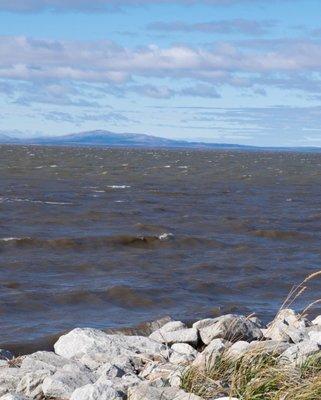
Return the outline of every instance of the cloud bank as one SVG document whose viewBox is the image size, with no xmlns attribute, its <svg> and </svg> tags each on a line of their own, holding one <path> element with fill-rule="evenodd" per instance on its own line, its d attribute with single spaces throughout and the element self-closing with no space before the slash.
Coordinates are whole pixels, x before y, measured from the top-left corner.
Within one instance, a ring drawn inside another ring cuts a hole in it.
<svg viewBox="0 0 321 400">
<path fill-rule="evenodd" d="M 134 48 L 127 48 L 108 41 L 87 42 L 83 41 L 61 41 L 41 40 L 24 37 L 0 36 L 0 78 L 31 81 L 40 80 L 65 80 L 108 83 L 121 86 L 137 77 L 151 78 L 188 79 L 216 84 L 226 84 L 236 87 L 245 87 L 260 82 L 281 87 L 284 79 L 298 87 L 309 84 L 308 79 L 309 74 L 321 72 L 321 41 L 303 40 L 248 41 L 236 43 L 216 42 L 209 46 L 197 47 L 182 44 L 163 47 L 152 45 Z M 299 77 L 301 73 L 306 73 L 306 80 Z M 293 81 L 297 76 L 301 80 L 297 84 Z"/>
</svg>

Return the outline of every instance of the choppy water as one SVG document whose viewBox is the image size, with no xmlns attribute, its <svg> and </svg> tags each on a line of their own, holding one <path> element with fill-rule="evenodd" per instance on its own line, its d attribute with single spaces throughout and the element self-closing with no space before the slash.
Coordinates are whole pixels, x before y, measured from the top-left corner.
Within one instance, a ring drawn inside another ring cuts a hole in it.
<svg viewBox="0 0 321 400">
<path fill-rule="evenodd" d="M 1 146 L 0 152 L 0 347 L 22 349 L 21 344 L 33 344 L 37 347 L 46 346 L 52 336 L 77 326 L 90 326 L 100 328 L 125 327 L 166 315 L 185 320 L 228 312 L 257 313 L 266 320 L 272 316 L 294 282 L 321 267 L 321 154 L 260 153 L 130 150 L 120 149 L 15 147 Z M 320 286 L 316 282 L 308 293 L 311 298 L 320 297 Z"/>
</svg>

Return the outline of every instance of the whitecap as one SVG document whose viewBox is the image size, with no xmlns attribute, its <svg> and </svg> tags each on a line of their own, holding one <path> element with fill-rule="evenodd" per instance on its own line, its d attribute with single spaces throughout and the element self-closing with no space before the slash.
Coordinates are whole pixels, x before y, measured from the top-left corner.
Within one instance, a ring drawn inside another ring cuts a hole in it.
<svg viewBox="0 0 321 400">
<path fill-rule="evenodd" d="M 1 243 L 2 242 L 6 242 L 15 241 L 21 240 L 21 238 L 15 237 L 7 237 L 5 238 L 0 238 Z"/>
<path fill-rule="evenodd" d="M 159 235 L 158 238 L 159 240 L 164 241 L 169 240 L 175 237 L 174 236 L 172 233 L 163 233 Z"/>
<path fill-rule="evenodd" d="M 129 188 L 132 186 L 124 185 L 109 185 L 106 187 L 113 189 L 124 189 Z"/>
</svg>

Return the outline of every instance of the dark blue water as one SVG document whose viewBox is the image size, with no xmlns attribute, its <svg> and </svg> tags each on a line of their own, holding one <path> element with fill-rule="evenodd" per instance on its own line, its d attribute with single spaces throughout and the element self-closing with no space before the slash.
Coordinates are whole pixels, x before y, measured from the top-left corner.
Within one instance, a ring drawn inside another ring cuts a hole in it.
<svg viewBox="0 0 321 400">
<path fill-rule="evenodd" d="M 321 155 L 293 153 L 260 153 L 107 149 L 22 147 L 1 146 L 0 151 L 0 317 L 1 321 L 0 346 L 14 348 L 22 344 L 48 343 L 51 336 L 77 326 L 89 326 L 102 328 L 131 326 L 166 315 L 181 319 L 191 319 L 228 312 L 256 313 L 263 319 L 271 318 L 293 284 L 299 281 L 308 273 L 319 270 L 321 263 Z M 300 307 L 306 302 L 319 296 L 320 286 L 316 281 L 296 306 Z"/>
</svg>

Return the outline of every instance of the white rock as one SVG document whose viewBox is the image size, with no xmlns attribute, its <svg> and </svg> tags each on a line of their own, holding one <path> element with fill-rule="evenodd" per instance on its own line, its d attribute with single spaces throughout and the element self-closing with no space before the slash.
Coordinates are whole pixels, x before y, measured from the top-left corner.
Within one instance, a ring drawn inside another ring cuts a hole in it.
<svg viewBox="0 0 321 400">
<path fill-rule="evenodd" d="M 269 324 L 267 329 L 264 333 L 264 336 L 269 339 L 277 341 L 288 341 L 296 343 L 303 341 L 307 338 L 307 321 L 299 317 L 293 310 L 289 309 L 282 309 L 277 315 L 273 321 Z"/>
<path fill-rule="evenodd" d="M 147 382 L 136 387 L 129 389 L 128 394 L 128 400 L 188 400 L 202 400 L 200 397 L 193 394 L 187 393 L 184 391 L 177 388 L 172 387 L 168 388 L 160 388 L 154 387 L 148 384 Z"/>
<path fill-rule="evenodd" d="M 0 371 L 0 396 L 16 391 L 17 386 L 19 383 L 23 375 L 19 368 L 1 368 Z"/>
<path fill-rule="evenodd" d="M 165 382 L 169 384 L 171 387 L 175 387 L 180 388 L 182 383 L 182 378 L 188 369 L 190 367 L 186 366 L 181 366 L 180 364 L 179 368 L 177 368 L 169 374 L 167 379 Z"/>
<path fill-rule="evenodd" d="M 321 346 L 321 332 L 314 331 L 310 331 L 308 334 L 310 340 L 316 343 L 320 346 Z"/>
<path fill-rule="evenodd" d="M 140 365 L 135 364 L 135 360 L 127 357 L 119 357 L 114 359 L 113 363 L 106 363 L 100 366 L 95 372 L 96 377 L 99 378 L 103 376 L 109 379 L 115 378 L 117 377 L 121 377 L 126 374 L 135 374 L 142 367 L 141 363 Z"/>
<path fill-rule="evenodd" d="M 163 326 L 159 329 L 155 330 L 149 337 L 151 339 L 161 343 L 163 342 L 162 339 L 164 337 L 166 333 L 171 332 L 179 331 L 185 329 L 187 329 L 186 325 L 183 322 L 179 321 L 170 321 Z"/>
<path fill-rule="evenodd" d="M 171 349 L 175 352 L 189 356 L 195 356 L 199 353 L 193 347 L 188 344 L 184 343 L 176 343 L 172 345 Z"/>
<path fill-rule="evenodd" d="M 109 363 L 107 363 L 103 365 L 96 371 L 96 376 L 98 376 L 98 378 L 102 376 L 107 378 L 110 379 L 119 377 L 117 378 L 119 378 L 123 376 L 126 372 L 121 368 L 117 365 Z"/>
<path fill-rule="evenodd" d="M 291 346 L 284 352 L 280 355 L 280 363 L 285 364 L 289 363 L 293 363 L 297 365 L 300 365 L 306 361 L 308 357 L 319 352 L 320 352 L 320 347 L 317 343 L 310 340 L 307 340 Z"/>
<path fill-rule="evenodd" d="M 140 378 L 149 380 L 150 381 L 154 381 L 158 379 L 162 379 L 166 380 L 173 371 L 177 370 L 178 366 L 174 365 L 170 363 L 165 363 L 151 362 L 146 364 L 145 368 L 143 369 L 139 375 Z"/>
<path fill-rule="evenodd" d="M 198 353 L 193 347 L 185 343 L 175 343 L 171 348 L 173 351 L 169 359 L 170 362 L 174 364 L 187 364 L 192 362 L 196 357 Z"/>
<path fill-rule="evenodd" d="M 212 325 L 216 323 L 219 320 L 216 318 L 205 318 L 207 319 L 200 320 L 196 322 L 192 325 L 192 327 L 198 329 L 198 330 Z"/>
<path fill-rule="evenodd" d="M 59 370 L 53 375 L 45 379 L 42 386 L 44 395 L 48 397 L 59 398 L 68 399 L 76 389 L 82 386 L 84 386 L 93 382 L 90 375 L 76 370 L 74 372 L 63 370 Z"/>
<path fill-rule="evenodd" d="M 59 338 L 54 347 L 56 354 L 66 358 L 81 359 L 85 354 L 95 360 L 100 359 L 101 364 L 108 362 L 112 363 L 114 359 L 120 356 L 134 356 L 138 354 L 149 355 L 154 356 L 167 355 L 167 351 L 166 347 L 148 338 L 139 336 L 110 335 L 98 330 L 87 328 L 78 328 Z"/>
<path fill-rule="evenodd" d="M 262 333 L 259 327 L 254 323 L 246 318 L 242 316 L 231 315 L 227 315 L 222 317 L 214 324 L 199 330 L 200 336 L 204 344 L 209 344 L 213 339 L 217 338 L 221 338 L 232 342 L 236 342 L 241 340 L 250 341 L 262 338 Z"/>
<path fill-rule="evenodd" d="M 263 354 L 268 354 L 278 356 L 280 355 L 289 348 L 291 347 L 291 344 L 284 342 L 275 341 L 271 340 L 266 340 L 268 341 L 255 341 L 250 343 L 247 349 L 247 351 L 252 352 Z"/>
<path fill-rule="evenodd" d="M 15 393 L 12 393 L 5 395 L 0 398 L 0 400 L 28 400 L 28 398 L 24 396 L 23 396 Z"/>
<path fill-rule="evenodd" d="M 25 356 L 22 361 L 21 366 L 21 370 L 27 372 L 42 370 L 48 370 L 53 373 L 62 368 L 67 364 L 76 365 L 75 363 L 52 352 L 39 351 L 30 355 Z"/>
<path fill-rule="evenodd" d="M 195 361 L 192 363 L 194 367 L 195 366 L 202 368 L 211 368 L 217 358 L 218 357 L 223 354 L 223 352 L 232 344 L 222 339 L 215 339 L 202 351 L 204 352 L 200 353 L 196 356 Z"/>
<path fill-rule="evenodd" d="M 154 340 L 160 343 L 165 343 L 170 345 L 176 343 L 187 343 L 191 344 L 196 345 L 198 341 L 198 333 L 197 329 L 193 328 L 189 328 L 191 329 L 183 329 L 174 331 L 166 332 L 160 332 L 160 330 L 153 333 L 151 336 Z"/>
<path fill-rule="evenodd" d="M 27 396 L 35 399 L 42 398 L 43 394 L 42 386 L 44 381 L 51 373 L 51 371 L 41 370 L 37 371 L 31 372 L 24 374 L 17 387 L 16 392 Z"/>
<path fill-rule="evenodd" d="M 162 326 L 161 328 L 154 331 L 153 333 L 158 332 L 172 332 L 178 330 L 185 329 L 187 328 L 185 324 L 183 322 L 179 321 L 170 321 Z M 152 334 L 150 336 L 152 339 Z"/>
<path fill-rule="evenodd" d="M 96 383 L 94 384 L 97 385 L 109 385 L 113 387 L 116 390 L 123 393 L 127 393 L 128 389 L 129 388 L 135 386 L 136 386 L 142 383 L 142 379 L 136 375 L 132 374 L 126 374 L 121 377 L 122 378 L 117 378 L 109 379 L 105 377 L 100 377 Z"/>
<path fill-rule="evenodd" d="M 74 391 L 69 400 L 120 400 L 124 399 L 124 394 L 119 392 L 113 388 L 109 385 L 95 384 L 89 384 L 79 388 Z"/>
<path fill-rule="evenodd" d="M 226 355 L 229 358 L 235 361 L 237 360 L 245 354 L 249 348 L 250 344 L 249 342 L 243 341 L 239 341 L 235 343 L 227 350 Z"/>
</svg>

